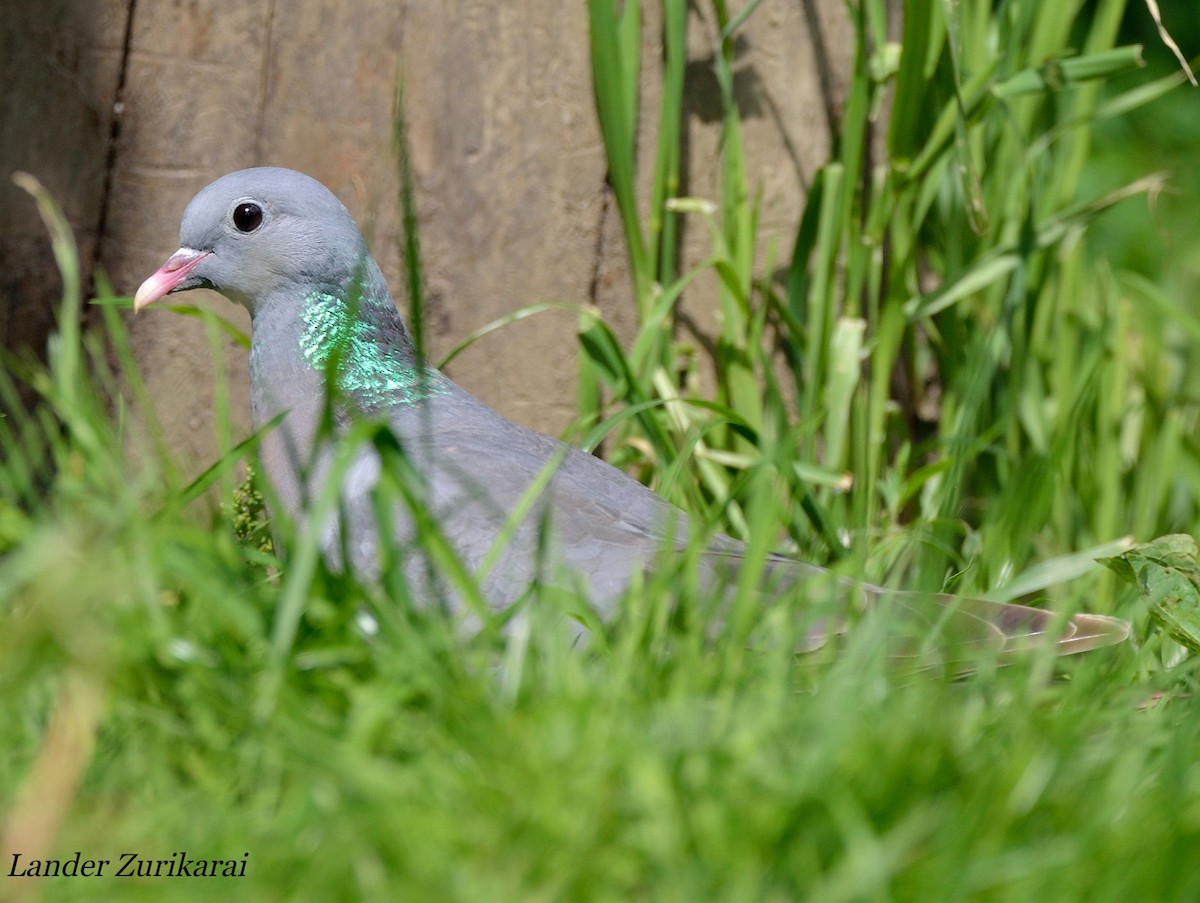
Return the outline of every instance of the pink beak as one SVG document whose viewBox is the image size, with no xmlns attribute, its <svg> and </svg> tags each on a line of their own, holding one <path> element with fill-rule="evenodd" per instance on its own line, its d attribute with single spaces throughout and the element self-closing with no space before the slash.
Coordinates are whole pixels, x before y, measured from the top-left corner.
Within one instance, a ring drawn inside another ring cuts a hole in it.
<svg viewBox="0 0 1200 903">
<path fill-rule="evenodd" d="M 135 313 L 178 288 L 197 265 L 213 252 L 202 251 L 184 247 L 175 252 L 156 272 L 144 281 L 137 291 L 134 300 Z"/>
</svg>

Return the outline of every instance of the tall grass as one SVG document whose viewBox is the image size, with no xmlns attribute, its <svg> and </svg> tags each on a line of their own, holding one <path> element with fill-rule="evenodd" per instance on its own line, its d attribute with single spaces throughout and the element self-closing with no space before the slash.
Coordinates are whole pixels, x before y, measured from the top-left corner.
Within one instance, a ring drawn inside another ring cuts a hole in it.
<svg viewBox="0 0 1200 903">
<path fill-rule="evenodd" d="M 934 588 L 946 584 L 1003 598 L 1045 592 L 1057 606 L 1115 610 L 1140 619 L 1137 644 L 1058 663 L 1041 653 L 955 681 L 891 666 L 885 617 L 864 620 L 837 649 L 796 657 L 781 612 L 741 609 L 717 636 L 688 556 L 645 579 L 616 625 L 579 650 L 562 642 L 559 611 L 587 613 L 587 600 L 546 586 L 530 604 L 528 630 L 463 633 L 440 611 L 421 608 L 387 560 L 375 585 L 326 570 L 310 534 L 283 523 L 286 562 L 263 544 L 257 503 L 232 489 L 257 437 L 238 441 L 221 409 L 222 455 L 199 479 L 185 479 L 153 424 L 114 297 L 101 285 L 102 332 L 80 334 L 78 268 L 69 233 L 48 197 L 30 183 L 49 223 L 65 284 L 60 327 L 47 366 L 12 358 L 0 376 L 7 417 L 0 418 L 0 808 L 4 813 L 0 895 L 7 899 L 751 899 L 1195 899 L 1200 881 L 1190 863 L 1197 840 L 1195 665 L 1091 559 L 1119 537 L 1195 529 L 1199 477 L 1193 435 L 1191 315 L 1180 302 L 1089 257 L 1088 224 L 1151 180 L 1079 197 L 1091 124 L 1168 89 L 1170 80 L 1116 96 L 1098 92 L 1100 78 L 1134 64 L 1135 51 L 1110 47 L 1121 5 L 987 4 L 908 3 L 903 45 L 890 46 L 883 2 L 851 7 L 858 43 L 841 132 L 798 223 L 783 279 L 771 279 L 730 76 L 735 36 L 762 6 L 706 5 L 722 32 L 714 58 L 725 107 L 721 197 L 677 198 L 687 4 L 662 0 L 664 60 L 643 71 L 640 3 L 589 2 L 598 113 L 627 242 L 641 331 L 628 349 L 591 313 L 580 322 L 582 420 L 614 435 L 613 454 L 706 519 L 748 536 L 755 556 L 787 536 L 805 553 Z M 87 858 L 170 857 L 249 859 L 245 879 L 12 878 L 13 858 L 68 857 L 77 849 Z M 723 312 L 713 397 L 693 398 L 680 378 L 672 317 L 683 290 L 708 279 Z M 394 465 L 379 511 L 411 491 L 387 434 L 362 423 L 347 443 L 372 442 Z M 678 251 L 679 217 L 701 218 L 712 234 L 711 257 L 690 271 Z M 658 135 L 634 137 L 641 84 L 663 78 Z M 464 593 L 473 584 L 424 523 L 431 554 Z M 884 100 L 892 109 L 883 155 L 868 166 L 867 142 Z M 14 381 L 33 386 L 40 403 L 23 414 Z M 637 167 L 654 171 L 649 197 L 637 196 Z"/>
<path fill-rule="evenodd" d="M 908 3 L 900 46 L 887 42 L 885 4 L 866 2 L 851 8 L 858 44 L 834 158 L 818 172 L 795 236 L 783 281 L 763 277 L 766 250 L 757 225 L 755 190 L 746 173 L 731 75 L 734 33 L 752 19 L 711 4 L 721 37 L 714 59 L 724 107 L 720 196 L 702 202 L 673 199 L 682 89 L 676 78 L 686 4 L 663 3 L 662 120 L 652 161 L 654 178 L 647 208 L 634 197 L 637 146 L 628 132 L 638 104 L 639 4 L 592 1 L 591 16 L 598 107 L 614 192 L 625 229 L 642 330 L 626 355 L 599 324 L 584 324 L 584 398 L 599 417 L 599 384 L 626 405 L 660 401 L 658 412 L 627 421 L 628 449 L 651 449 L 653 470 L 674 475 L 677 495 L 741 531 L 736 486 L 747 469 L 778 466 L 760 455 L 757 438 L 770 431 L 790 449 L 778 470 L 803 516 L 790 527 L 802 550 L 825 557 L 876 557 L 875 571 L 902 560 L 914 585 L 998 592 L 1038 560 L 1157 530 L 1191 528 L 1196 516 L 1195 485 L 1171 476 L 1196 460 L 1181 428 L 1168 453 L 1146 400 L 1159 398 L 1179 418 L 1181 381 L 1167 387 L 1149 373 L 1143 351 L 1192 321 L 1185 307 L 1169 300 L 1135 321 L 1128 283 L 1089 255 L 1087 226 L 1115 204 L 1161 187 L 1160 173 L 1082 199 L 1077 192 L 1094 122 L 1148 102 L 1183 80 L 1174 76 L 1110 97 L 1098 92 L 1104 78 L 1138 66 L 1140 48 L 1111 46 L 1125 4 L 1107 1 L 1076 20 L 1076 6 L 1015 4 L 994 13 L 987 4 Z M 672 333 L 674 305 L 692 280 L 715 282 L 722 324 L 717 346 L 715 397 L 705 404 L 688 403 Z M 675 275 L 675 221 L 683 215 L 704 220 L 712 237 L 711 254 L 695 271 Z M 884 102 L 891 103 L 882 157 L 871 163 L 867 151 Z M 771 347 L 789 362 L 793 385 L 776 386 Z M 1112 582 L 1099 577 L 1100 605 L 1110 609 Z M 1172 455 L 1171 467 L 1143 467 L 1147 455 Z"/>
</svg>

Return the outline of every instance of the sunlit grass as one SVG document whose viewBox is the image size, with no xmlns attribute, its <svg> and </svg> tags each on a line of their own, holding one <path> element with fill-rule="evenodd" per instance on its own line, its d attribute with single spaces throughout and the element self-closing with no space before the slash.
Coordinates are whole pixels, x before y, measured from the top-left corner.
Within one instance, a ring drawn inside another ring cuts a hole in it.
<svg viewBox="0 0 1200 903">
<path fill-rule="evenodd" d="M 311 535 L 277 522 L 286 561 L 265 542 L 256 501 L 233 492 L 255 444 L 232 432 L 227 399 L 218 403 L 221 456 L 200 478 L 180 473 L 155 424 L 129 352 L 117 300 L 102 290 L 103 330 L 80 336 L 78 269 L 70 238 L 48 197 L 39 194 L 67 286 L 48 366 L 13 359 L 0 375 L 0 554 L 0 785 L 5 858 L 142 855 L 249 859 L 244 880 L 0 879 L 0 896 L 57 899 L 674 899 L 1191 900 L 1198 896 L 1195 665 L 1092 560 L 1123 537 L 1195 530 L 1200 483 L 1194 436 L 1193 318 L 1178 300 L 1093 258 L 1087 227 L 1120 197 L 1120 184 L 1079 195 L 1092 121 L 1130 97 L 1100 98 L 1094 80 L 1131 65 L 1137 54 L 1110 48 L 1121 4 L 1103 3 L 1077 24 L 1056 4 L 911 4 L 903 53 L 885 45 L 883 3 L 856 6 L 860 45 L 836 156 L 816 179 L 782 282 L 768 279 L 730 91 L 726 90 L 721 197 L 675 200 L 686 3 L 666 0 L 661 131 L 634 148 L 638 91 L 639 3 L 589 2 L 599 115 L 628 244 L 641 329 L 628 349 L 593 312 L 581 313 L 582 430 L 705 522 L 749 537 L 752 558 L 788 541 L 811 557 L 922 588 L 952 587 L 1009 599 L 1033 592 L 1056 608 L 1115 611 L 1137 622 L 1135 643 L 1063 661 L 1042 652 L 956 680 L 890 660 L 886 611 L 816 654 L 795 656 L 787 611 L 736 607 L 722 631 L 688 555 L 665 566 L 631 594 L 621 618 L 580 649 L 563 642 L 563 612 L 586 613 L 589 600 L 545 586 L 529 604 L 528 630 L 463 632 L 446 613 L 417 604 L 395 568 L 374 585 L 328 571 Z M 671 315 L 689 280 L 715 280 L 724 314 L 714 397 L 695 399 L 680 379 Z M 674 232 L 682 215 L 710 227 L 712 259 L 697 272 L 680 273 Z M 894 84 L 897 98 L 885 157 L 867 172 L 862 145 L 874 106 Z M 427 547 L 453 586 L 470 598 L 473 584 L 427 523 Z M 419 504 L 398 457 L 382 500 Z M 396 453 L 376 424 L 359 424 L 348 440 Z M 730 39 L 743 20 L 717 1 L 710 8 Z M 638 165 L 655 167 L 650 198 L 632 194 Z M 717 51 L 718 82 L 728 88 L 732 43 Z M 22 413 L 15 382 L 35 388 L 38 406 Z M 413 270 L 410 303 L 421 306 L 419 269 Z"/>
</svg>

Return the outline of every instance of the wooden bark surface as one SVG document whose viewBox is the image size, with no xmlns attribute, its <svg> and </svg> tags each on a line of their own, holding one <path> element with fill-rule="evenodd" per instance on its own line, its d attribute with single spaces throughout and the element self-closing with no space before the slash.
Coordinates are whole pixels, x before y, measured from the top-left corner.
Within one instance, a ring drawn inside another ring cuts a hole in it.
<svg viewBox="0 0 1200 903">
<path fill-rule="evenodd" d="M 97 262 L 120 292 L 130 292 L 176 248 L 180 213 L 194 192 L 222 173 L 262 163 L 299 168 L 328 184 L 362 225 L 399 298 L 402 286 L 393 128 L 395 78 L 403 71 L 428 285 L 430 347 L 434 358 L 466 333 L 508 312 L 540 300 L 599 305 L 625 338 L 633 333 L 633 313 L 619 222 L 605 182 L 605 164 L 593 107 L 585 4 L 552 0 L 358 0 L 172 0 L 168 2 L 8 0 L 0 29 L 0 296 L 4 344 L 43 345 L 59 283 L 33 206 L 9 182 L 11 170 L 27 169 L 43 180 L 65 206 L 79 235 L 85 267 Z M 828 112 L 840 102 L 849 61 L 850 35 L 840 0 L 766 0 L 749 20 L 740 39 L 737 82 L 751 183 L 762 188 L 762 248 L 776 243 L 776 261 L 787 253 L 808 182 L 829 151 Z M 456 359 L 449 372 L 468 389 L 519 422 L 556 433 L 574 411 L 575 317 L 550 312 L 496 332 Z M 214 361 L 202 323 L 153 309 L 131 320 L 134 348 L 169 438 L 202 464 L 215 450 L 213 414 Z M 694 10 L 690 27 L 690 84 L 686 101 L 685 193 L 715 199 L 718 182 L 719 97 L 709 69 L 716 25 Z M 657 120 L 659 32 L 653 4 L 645 4 L 642 178 L 649 179 Z M 246 355 L 227 341 L 220 350 L 240 426 L 248 424 Z M 690 288 L 685 311 L 701 333 L 714 325 L 715 283 L 708 278 Z M 686 264 L 708 256 L 706 231 L 696 222 L 684 232 Z M 215 295 L 201 302 L 248 329 L 243 312 Z"/>
</svg>

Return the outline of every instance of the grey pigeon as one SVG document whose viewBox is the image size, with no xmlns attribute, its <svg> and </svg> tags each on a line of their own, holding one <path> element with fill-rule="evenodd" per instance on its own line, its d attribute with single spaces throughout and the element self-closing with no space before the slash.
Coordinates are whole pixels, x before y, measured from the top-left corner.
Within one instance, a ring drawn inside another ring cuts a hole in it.
<svg viewBox="0 0 1200 903">
<path fill-rule="evenodd" d="M 181 247 L 136 291 L 136 311 L 171 293 L 208 287 L 245 306 L 253 319 L 250 361 L 253 422 L 258 429 L 282 414 L 282 422 L 263 438 L 263 462 L 279 504 L 301 526 L 333 467 L 334 445 L 320 429 L 329 374 L 334 371 L 340 388 L 336 420 L 342 430 L 358 415 L 385 420 L 424 487 L 439 530 L 469 570 L 490 564 L 480 584 L 488 603 L 499 611 L 524 597 L 534 580 L 582 583 L 601 618 L 612 618 L 633 576 L 653 567 L 667 544 L 685 547 L 690 530 L 686 515 L 640 483 L 598 458 L 505 419 L 418 358 L 382 274 L 350 214 L 334 194 L 309 176 L 283 168 L 253 168 L 226 175 L 201 190 L 185 209 L 180 232 Z M 954 622 L 970 646 L 983 645 L 1003 654 L 1032 645 L 1047 632 L 1058 632 L 1058 651 L 1071 653 L 1119 642 L 1129 634 L 1125 621 L 1080 613 L 1064 625 L 1051 613 L 1021 606 L 928 593 L 896 592 L 860 583 L 858 597 L 888 594 L 928 625 Z M 424 592 L 433 592 L 409 508 L 393 512 L 392 535 L 380 539 L 371 494 L 383 467 L 375 446 L 363 444 L 340 478 L 340 514 L 316 526 L 327 558 L 377 577 L 380 541 L 408 552 L 408 574 Z M 826 570 L 782 556 L 769 558 L 766 595 L 816 584 Z M 703 576 L 714 581 L 732 579 L 742 546 L 730 537 L 715 535 L 703 554 Z M 548 483 L 498 554 L 488 557 L 510 514 L 526 501 L 530 485 L 549 476 Z M 818 625 L 808 645 L 820 645 L 824 638 Z"/>
</svg>

